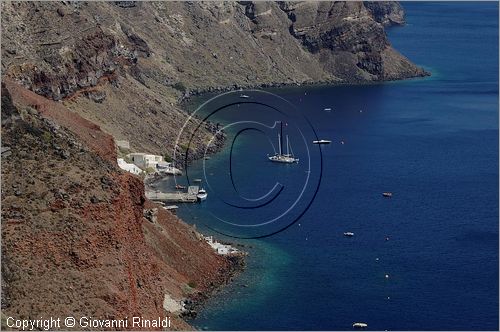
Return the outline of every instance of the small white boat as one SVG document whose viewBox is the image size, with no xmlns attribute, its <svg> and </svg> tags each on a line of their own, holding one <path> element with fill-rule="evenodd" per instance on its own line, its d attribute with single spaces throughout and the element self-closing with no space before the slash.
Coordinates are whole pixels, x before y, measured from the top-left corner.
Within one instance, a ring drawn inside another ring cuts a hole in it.
<svg viewBox="0 0 500 332">
<path fill-rule="evenodd" d="M 240 94 L 241 95 L 238 97 L 242 98 L 249 98 L 251 97 L 245 94 Z"/>
<path fill-rule="evenodd" d="M 324 108 L 324 111 L 330 111 L 333 109 L 329 108 Z"/>
<path fill-rule="evenodd" d="M 199 201 L 203 201 L 206 200 L 206 199 L 208 195 L 205 189 L 202 188 L 198 191 L 197 198 Z"/>
<path fill-rule="evenodd" d="M 333 141 L 329 140 L 326 140 L 322 139 L 323 140 L 315 140 L 314 139 L 313 144 L 329 144 Z"/>
<path fill-rule="evenodd" d="M 352 232 L 344 232 L 343 235 L 347 237 L 353 237 L 354 235 L 354 233 Z"/>
<path fill-rule="evenodd" d="M 353 328 L 366 328 L 368 325 L 365 323 L 359 322 L 353 323 Z"/>
<path fill-rule="evenodd" d="M 392 192 L 385 192 L 381 194 L 384 196 L 382 197 L 388 197 L 388 198 L 392 197 Z"/>
</svg>

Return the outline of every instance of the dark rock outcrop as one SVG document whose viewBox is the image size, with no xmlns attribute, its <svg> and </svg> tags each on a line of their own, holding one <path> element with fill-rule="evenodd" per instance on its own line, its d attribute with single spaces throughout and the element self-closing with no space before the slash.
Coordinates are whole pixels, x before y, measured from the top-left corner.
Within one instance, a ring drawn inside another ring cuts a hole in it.
<svg viewBox="0 0 500 332">
<path fill-rule="evenodd" d="M 365 1 L 364 5 L 370 12 L 376 21 L 386 26 L 397 25 L 401 25 L 405 24 L 405 15 L 404 10 L 399 2 L 393 1 Z"/>
<path fill-rule="evenodd" d="M 137 6 L 137 2 L 135 1 L 115 1 L 115 4 L 120 7 L 123 8 L 132 8 Z"/>
<path fill-rule="evenodd" d="M 309 52 L 319 55 L 320 62 L 325 70 L 345 81 L 354 82 L 384 80 L 427 75 L 425 71 L 415 66 L 392 48 L 388 40 L 383 27 L 379 22 L 387 25 L 401 17 L 399 4 L 348 2 L 307 2 L 303 3 L 281 3 L 280 8 L 286 12 L 291 21 L 290 30 L 291 34 L 302 42 Z M 389 62 L 401 66 L 392 66 Z"/>
</svg>

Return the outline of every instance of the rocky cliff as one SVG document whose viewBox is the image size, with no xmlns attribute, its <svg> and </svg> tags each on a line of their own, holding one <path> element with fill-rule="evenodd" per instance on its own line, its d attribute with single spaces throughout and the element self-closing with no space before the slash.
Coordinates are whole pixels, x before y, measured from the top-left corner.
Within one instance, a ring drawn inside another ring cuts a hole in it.
<svg viewBox="0 0 500 332">
<path fill-rule="evenodd" d="M 398 3 L 360 2 L 87 2 L 2 2 L 2 73 L 36 93 L 61 102 L 71 110 L 96 123 L 117 139 L 128 139 L 135 150 L 172 154 L 176 133 L 187 117 L 177 105 L 178 98 L 193 92 L 239 87 L 321 82 L 348 83 L 401 79 L 427 74 L 392 48 L 384 31 L 384 25 L 404 23 L 404 13 Z M 205 129 L 208 138 L 210 128 Z"/>
<path fill-rule="evenodd" d="M 2 327 L 5 328 L 5 317 L 24 318 L 83 316 L 105 319 L 138 316 L 153 318 L 171 316 L 173 329 L 190 329 L 179 316 L 180 312 L 167 305 L 169 301 L 203 297 L 215 287 L 228 281 L 233 273 L 233 265 L 231 261 L 215 253 L 196 231 L 165 210 L 145 199 L 142 179 L 117 170 L 115 146 L 111 136 L 102 132 L 99 127 L 64 108 L 65 107 L 8 81 L 2 87 L 2 277 Z"/>
<path fill-rule="evenodd" d="M 231 88 L 306 83 L 354 83 L 408 78 L 427 74 L 391 47 L 383 26 L 404 23 L 404 13 L 399 5 L 390 3 L 332 2 L 84 2 L 62 1 L 58 2 L 2 2 L 2 146 L 11 149 L 2 153 L 2 314 L 28 318 L 74 315 L 90 315 L 95 317 L 162 316 L 168 311 L 163 306 L 165 298 L 200 297 L 216 285 L 226 282 L 231 277 L 231 262 L 215 254 L 193 229 L 145 199 L 143 184 L 137 177 L 120 172 L 116 166 L 116 149 L 112 138 L 129 140 L 133 150 L 172 155 L 175 137 L 187 118 L 177 101 L 193 93 Z M 215 129 L 208 123 L 194 143 L 194 149 L 201 148 Z M 175 329 L 190 328 L 177 317 Z M 186 125 L 188 130 L 198 125 L 194 119 Z"/>
<path fill-rule="evenodd" d="M 397 25 L 401 25 L 405 24 L 405 15 L 404 10 L 400 4 L 396 1 L 365 1 L 364 5 L 370 12 L 375 20 L 385 26 Z"/>
</svg>

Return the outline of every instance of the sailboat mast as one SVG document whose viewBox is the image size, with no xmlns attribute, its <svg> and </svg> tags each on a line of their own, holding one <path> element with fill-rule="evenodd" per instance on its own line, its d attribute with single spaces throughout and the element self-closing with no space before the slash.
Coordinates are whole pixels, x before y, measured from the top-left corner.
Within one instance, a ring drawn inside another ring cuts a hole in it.
<svg viewBox="0 0 500 332">
<path fill-rule="evenodd" d="M 287 150 L 287 155 L 291 154 L 289 152 L 289 142 L 288 135 L 286 136 Z"/>
<path fill-rule="evenodd" d="M 283 129 L 283 124 L 281 120 L 280 123 L 280 143 L 279 141 L 280 147 L 280 156 L 282 153 L 282 147 L 281 149 L 283 142 L 282 137 L 283 137 L 282 133 Z"/>
<path fill-rule="evenodd" d="M 279 155 L 283 154 L 282 153 L 281 138 L 281 136 L 278 132 L 278 136 L 279 150 Z"/>
</svg>

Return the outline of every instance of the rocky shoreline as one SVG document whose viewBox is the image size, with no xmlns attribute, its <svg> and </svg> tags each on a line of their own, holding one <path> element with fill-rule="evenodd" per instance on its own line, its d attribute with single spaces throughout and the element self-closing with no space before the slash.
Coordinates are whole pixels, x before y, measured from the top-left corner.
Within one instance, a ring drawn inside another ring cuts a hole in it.
<svg viewBox="0 0 500 332">
<path fill-rule="evenodd" d="M 212 86 L 204 88 L 196 88 L 185 92 L 177 101 L 179 107 L 185 110 L 187 105 L 189 104 L 193 97 L 199 97 L 207 94 L 220 93 L 235 91 L 256 89 L 279 88 L 288 88 L 304 86 L 314 87 L 331 86 L 347 86 L 356 85 L 356 86 L 398 81 L 411 79 L 424 78 L 432 75 L 432 73 L 422 69 L 417 75 L 387 80 L 373 81 L 341 82 L 334 80 L 326 80 L 308 81 L 300 83 L 290 82 L 274 82 L 251 85 L 241 85 L 237 84 L 225 86 Z M 205 152 L 198 149 L 189 152 L 186 159 L 185 154 L 178 157 L 174 158 L 174 162 L 185 167 L 189 165 L 194 161 L 205 157 Z M 209 155 L 215 154 L 223 149 L 227 136 L 223 131 L 220 135 L 216 135 L 211 145 L 206 150 Z M 217 128 L 216 124 L 210 122 L 206 122 L 208 131 L 215 135 Z"/>
<path fill-rule="evenodd" d="M 237 84 L 226 86 L 212 86 L 204 88 L 197 88 L 185 92 L 178 100 L 178 105 L 182 108 L 189 104 L 191 98 L 213 93 L 222 93 L 234 91 L 273 88 L 285 88 L 305 86 L 313 87 L 332 86 L 351 86 L 370 85 L 380 83 L 393 82 L 411 79 L 424 78 L 432 75 L 432 73 L 423 69 L 419 74 L 412 76 L 391 79 L 389 80 L 367 81 L 362 80 L 350 82 L 345 82 L 334 80 L 323 80 L 299 82 L 274 82 L 258 84 L 241 85 Z"/>
<path fill-rule="evenodd" d="M 205 154 L 211 155 L 216 153 L 220 151 L 224 146 L 227 136 L 223 131 L 218 131 L 217 124 L 210 122 L 205 122 L 205 127 L 208 133 L 214 136 L 213 137 L 210 146 L 206 147 L 206 150 L 197 148 L 194 149 L 190 147 L 183 153 L 178 153 L 173 159 L 176 164 L 186 166 L 190 165 L 193 161 L 202 159 L 207 155 Z"/>
<path fill-rule="evenodd" d="M 184 310 L 179 317 L 185 319 L 189 324 L 189 320 L 196 318 L 198 312 L 205 304 L 208 299 L 218 294 L 223 288 L 225 286 L 234 281 L 235 278 L 246 269 L 245 257 L 247 253 L 240 253 L 237 254 L 226 256 L 230 263 L 228 269 L 223 272 L 224 277 L 219 280 L 210 284 L 209 288 L 202 292 L 198 292 L 187 298 L 184 302 Z"/>
<path fill-rule="evenodd" d="M 196 88 L 185 92 L 177 101 L 179 107 L 185 110 L 187 105 L 189 104 L 193 97 L 199 97 L 207 94 L 220 93 L 235 91 L 256 89 L 279 88 L 288 88 L 304 86 L 314 87 L 331 86 L 347 86 L 356 85 L 356 86 L 398 81 L 410 79 L 424 78 L 432 75 L 432 73 L 422 69 L 417 75 L 387 80 L 372 81 L 342 82 L 334 80 L 326 80 L 308 81 L 300 83 L 292 82 L 276 82 L 257 84 L 241 85 L 237 84 L 225 86 L 212 86 L 204 88 Z M 190 150 L 186 159 L 186 154 L 173 159 L 178 165 L 189 166 L 193 161 L 205 158 L 205 151 L 197 150 Z M 210 146 L 206 150 L 209 155 L 215 154 L 223 149 L 227 136 L 223 131 L 220 135 L 216 135 Z M 206 122 L 208 131 L 214 135 L 217 130 L 217 125 L 211 122 Z"/>
<path fill-rule="evenodd" d="M 140 314 L 155 316 L 166 313 L 161 304 L 166 294 L 179 301 L 190 290 L 185 318 L 192 316 L 206 301 L 244 269 L 245 258 L 220 256 L 197 235 L 195 230 L 144 197 L 145 184 L 134 176 L 117 170 L 115 140 L 129 140 L 133 150 L 165 155 L 176 149 L 176 163 L 183 165 L 204 157 L 204 143 L 217 132 L 217 124 L 207 123 L 200 127 L 200 135 L 192 141 L 175 139 L 188 117 L 182 106 L 193 96 L 249 88 L 270 88 L 303 85 L 364 84 L 429 75 L 391 47 L 382 25 L 403 21 L 403 12 L 398 6 L 358 2 L 320 2 L 284 3 L 250 2 L 138 2 L 130 6 L 112 2 L 75 2 L 5 3 L 2 7 L 2 81 L 6 82 L 14 103 L 6 101 L 2 90 L 2 143 L 11 149 L 9 158 L 2 161 L 2 248 L 2 283 L 9 292 L 8 302 L 1 305 L 7 314 L 25 316 L 52 316 L 67 313 L 93 312 L 95 316 L 116 317 Z M 225 135 L 219 134 L 207 152 L 213 155 L 224 147 Z M 157 208 L 158 215 L 154 222 L 144 217 L 144 211 Z M 188 133 L 197 128 L 199 119 L 194 119 L 185 126 Z M 176 326 L 183 330 L 192 328 L 176 316 Z M 44 122 L 46 118 L 61 127 L 55 131 Z"/>
<path fill-rule="evenodd" d="M 93 312 L 96 317 L 121 317 L 138 315 L 152 317 L 166 315 L 161 304 L 165 295 L 173 299 L 191 298 L 188 308 L 192 311 L 218 289 L 229 282 L 244 266 L 243 258 L 226 258 L 216 253 L 194 229 L 144 197 L 144 183 L 138 177 L 116 169 L 116 148 L 111 136 L 101 131 L 98 126 L 70 112 L 60 104 L 46 99 L 13 83 L 2 84 L 2 147 L 9 147 L 9 156 L 2 156 L 2 237 L 2 310 L 9 315 L 63 316 L 69 309 L 75 316 L 83 312 Z M 173 312 L 172 320 L 177 329 L 186 330 L 192 328 Z M 16 165 L 25 160 L 36 161 L 25 163 L 22 169 Z M 145 212 L 156 210 L 153 219 Z M 80 293 L 81 285 L 85 285 L 85 293 Z M 96 272 L 89 275 L 88 268 Z M 72 302 L 66 302 L 69 297 L 74 298 Z M 36 304 L 32 298 L 40 299 Z"/>
<path fill-rule="evenodd" d="M 366 85 L 399 80 L 398 78 L 393 80 L 387 80 L 371 82 L 362 81 L 356 82 L 341 82 L 328 80 L 322 81 L 323 80 L 299 83 L 288 83 L 284 82 L 266 83 L 254 85 L 241 85 L 235 84 L 231 86 L 214 86 L 206 88 L 200 88 L 188 91 L 178 100 L 178 105 L 185 109 L 186 105 L 191 101 L 193 97 L 197 97 L 213 93 L 220 93 L 250 89 L 283 88 L 287 87 L 310 86 L 335 86 L 358 85 Z M 185 309 L 181 315 L 182 319 L 190 320 L 196 318 L 198 310 L 202 307 L 209 298 L 216 295 L 226 285 L 233 281 L 236 276 L 245 270 L 245 254 L 228 256 L 230 263 L 230 268 L 223 273 L 226 277 L 219 280 L 215 283 L 211 283 L 211 286 L 203 292 L 198 292 L 184 301 Z M 215 138 L 211 147 L 207 149 L 208 154 L 212 155 L 221 151 L 225 144 L 227 135 L 224 133 Z M 187 159 L 182 159 L 178 158 L 176 161 L 181 163 L 186 167 L 196 160 L 202 159 L 205 155 L 201 153 L 190 153 Z M 154 189 L 153 184 L 162 177 L 153 177 L 144 181 L 146 188 Z M 411 78 L 426 77 L 432 74 L 423 69 L 420 75 L 409 77 L 407 79 Z M 209 126 L 215 130 L 215 124 L 208 122 Z M 183 162 L 187 160 L 187 164 Z"/>
<path fill-rule="evenodd" d="M 226 255 L 223 256 L 228 264 L 218 271 L 216 277 L 207 285 L 202 289 L 192 293 L 185 299 L 182 302 L 183 309 L 180 314 L 179 317 L 185 320 L 189 323 L 189 320 L 196 318 L 199 309 L 203 307 L 208 299 L 214 296 L 221 291 L 223 287 L 234 281 L 234 280 L 239 274 L 245 270 L 246 266 L 245 258 L 249 253 L 244 251 L 239 251 L 239 252 Z M 145 190 L 155 190 L 156 188 L 155 183 L 166 177 L 164 175 L 154 174 L 146 177 L 143 181 Z M 244 248 L 244 245 L 235 243 L 225 242 L 220 242 L 224 244 L 240 248 Z M 223 138 L 220 145 L 216 145 L 222 148 L 224 143 L 224 138 Z M 199 238 L 204 238 L 203 234 L 197 233 Z M 210 152 L 215 153 L 220 150 L 215 151 Z M 192 159 L 191 162 L 195 160 L 197 159 Z"/>
</svg>

